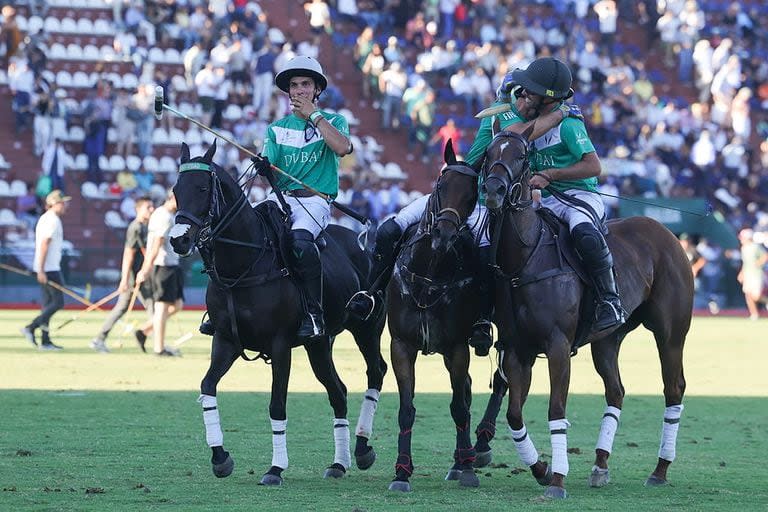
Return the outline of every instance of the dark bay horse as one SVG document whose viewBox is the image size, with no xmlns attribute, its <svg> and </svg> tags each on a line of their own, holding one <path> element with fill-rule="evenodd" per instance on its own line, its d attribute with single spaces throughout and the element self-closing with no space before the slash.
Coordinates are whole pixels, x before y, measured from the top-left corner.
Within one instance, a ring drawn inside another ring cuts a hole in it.
<svg viewBox="0 0 768 512">
<path fill-rule="evenodd" d="M 218 477 L 229 476 L 235 464 L 223 447 L 223 436 L 216 402 L 217 384 L 239 356 L 246 358 L 244 350 L 256 351 L 268 362 L 271 358 L 272 382 L 269 410 L 273 433 L 273 465 L 261 479 L 262 485 L 282 484 L 282 471 L 288 467 L 286 440 L 286 404 L 291 362 L 291 348 L 298 345 L 296 334 L 303 313 L 301 295 L 285 262 L 281 229 L 287 229 L 282 212 L 270 201 L 251 208 L 237 181 L 211 161 L 216 149 L 215 143 L 202 157 L 190 158 L 188 145 L 182 144 L 180 172 L 174 190 L 178 204 L 176 223 L 170 234 L 174 252 L 187 256 L 197 246 L 210 278 L 206 295 L 207 308 L 215 330 L 212 342 L 210 366 L 201 384 L 201 398 L 207 441 L 212 450 L 213 473 Z M 356 431 L 357 438 L 355 454 L 358 467 L 365 470 L 375 462 L 375 452 L 367 443 L 372 431 L 373 417 L 387 366 L 380 353 L 380 338 L 385 320 L 383 312 L 363 322 L 347 317 L 344 306 L 353 293 L 369 286 L 370 255 L 357 246 L 355 232 L 338 226 L 329 226 L 323 236 L 327 245 L 322 252 L 327 337 L 304 345 L 314 374 L 326 389 L 333 412 L 334 461 L 325 472 L 326 477 L 342 477 L 350 463 L 346 388 L 338 376 L 331 356 L 334 337 L 345 328 L 351 331 L 367 365 L 368 386 Z"/>
<path fill-rule="evenodd" d="M 471 381 L 469 375 L 469 348 L 467 342 L 479 313 L 477 265 L 473 242 L 465 221 L 476 206 L 478 173 L 468 165 L 457 162 L 449 142 L 445 159 L 448 165 L 442 172 L 418 226 L 405 234 L 405 242 L 396 262 L 393 278 L 388 287 L 388 324 L 391 335 L 391 357 L 400 396 L 398 451 L 394 479 L 389 486 L 390 490 L 408 492 L 412 489 L 409 480 L 413 472 L 411 440 L 416 411 L 413 404 L 415 384 L 415 361 L 419 352 L 441 354 L 449 374 L 452 391 L 450 410 L 456 426 L 456 443 L 453 466 L 446 476 L 446 480 L 458 480 L 461 486 L 477 487 L 480 482 L 473 469 L 475 454 L 470 438 Z"/>
<path fill-rule="evenodd" d="M 497 286 L 495 317 L 503 347 L 501 368 L 509 387 L 507 418 L 518 454 L 541 484 L 549 484 L 544 496 L 565 498 L 564 479 L 568 472 L 566 403 L 570 376 L 570 357 L 576 346 L 591 343 L 592 361 L 605 386 L 606 407 L 597 444 L 595 462 L 589 480 L 590 486 L 599 487 L 609 482 L 608 462 L 623 403 L 624 391 L 618 367 L 618 354 L 623 338 L 641 324 L 653 333 L 661 364 L 665 401 L 661 440 L 656 466 L 645 485 L 664 485 L 667 481 L 667 469 L 675 457 L 676 440 L 685 388 L 683 369 L 683 347 L 691 322 L 693 294 L 693 279 L 690 265 L 675 236 L 661 224 L 649 218 L 635 217 L 608 222 L 607 240 L 613 255 L 618 286 L 623 304 L 629 316 L 626 323 L 608 332 L 590 333 L 592 297 L 578 271 L 578 258 L 569 258 L 566 251 L 559 251 L 558 238 L 568 238 L 567 227 L 563 230 L 549 222 L 532 206 L 528 161 L 528 131 L 522 135 L 509 132 L 498 133 L 487 149 L 484 188 L 487 206 L 497 214 L 491 242 L 497 246 L 497 261 L 504 284 Z M 540 461 L 536 450 L 526 431 L 522 411 L 530 387 L 532 367 L 538 354 L 547 356 L 550 377 L 549 420 L 552 448 L 552 468 Z"/>
</svg>

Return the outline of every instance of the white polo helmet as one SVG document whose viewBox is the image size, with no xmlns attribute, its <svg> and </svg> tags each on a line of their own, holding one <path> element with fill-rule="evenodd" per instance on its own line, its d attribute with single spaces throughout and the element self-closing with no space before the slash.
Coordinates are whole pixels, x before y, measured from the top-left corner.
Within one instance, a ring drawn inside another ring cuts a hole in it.
<svg viewBox="0 0 768 512">
<path fill-rule="evenodd" d="M 307 76 L 312 78 L 321 91 L 325 90 L 327 86 L 327 79 L 320 64 L 316 59 L 306 56 L 295 56 L 288 61 L 280 72 L 275 76 L 275 85 L 284 92 L 289 92 L 289 84 L 292 77 L 299 76 Z"/>
</svg>

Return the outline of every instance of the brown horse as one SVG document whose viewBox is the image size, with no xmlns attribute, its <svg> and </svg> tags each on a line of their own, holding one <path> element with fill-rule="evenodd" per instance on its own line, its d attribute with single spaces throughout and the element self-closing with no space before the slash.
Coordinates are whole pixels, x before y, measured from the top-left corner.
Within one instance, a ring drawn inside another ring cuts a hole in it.
<svg viewBox="0 0 768 512">
<path fill-rule="evenodd" d="M 529 185 L 528 146 L 530 129 L 522 135 L 509 132 L 498 133 L 487 149 L 483 189 L 486 194 L 486 206 L 497 214 L 491 242 L 497 247 L 497 263 L 506 285 L 497 286 L 496 321 L 503 348 L 501 369 L 509 387 L 507 418 L 518 454 L 541 484 L 548 485 L 545 497 L 565 498 L 564 478 L 568 473 L 566 404 L 570 377 L 570 357 L 579 345 L 590 343 L 594 366 L 603 380 L 607 404 L 597 444 L 595 462 L 589 480 L 590 486 L 599 487 L 609 482 L 608 462 L 623 403 L 624 391 L 618 368 L 618 354 L 623 338 L 641 324 L 654 333 L 661 364 L 666 406 L 657 464 L 645 485 L 664 485 L 668 467 L 673 460 L 685 386 L 683 371 L 683 347 L 691 321 L 693 294 L 693 278 L 689 263 L 675 236 L 661 224 L 649 218 L 635 217 L 609 222 L 607 240 L 614 257 L 616 277 L 623 305 L 629 315 L 626 323 L 610 331 L 591 333 L 590 328 L 594 304 L 590 288 L 580 276 L 578 258 L 569 257 L 563 238 L 568 239 L 568 230 L 546 221 L 543 212 L 534 208 Z M 552 448 L 552 468 L 541 461 L 525 427 L 522 411 L 530 386 L 534 361 L 540 353 L 547 357 L 550 377 L 549 420 Z"/>
</svg>

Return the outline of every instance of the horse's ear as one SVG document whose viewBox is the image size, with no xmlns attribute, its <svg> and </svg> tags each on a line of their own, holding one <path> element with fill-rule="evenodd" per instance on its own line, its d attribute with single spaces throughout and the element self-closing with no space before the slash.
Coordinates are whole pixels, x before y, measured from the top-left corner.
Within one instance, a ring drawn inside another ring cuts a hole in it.
<svg viewBox="0 0 768 512">
<path fill-rule="evenodd" d="M 181 142 L 181 157 L 180 159 L 181 163 L 185 163 L 189 161 L 190 159 L 190 151 L 188 146 L 185 142 Z"/>
<path fill-rule="evenodd" d="M 214 139 L 213 143 L 212 144 L 206 152 L 203 158 L 204 161 L 210 163 L 212 162 L 213 157 L 216 152 L 217 148 L 217 139 Z"/>
<path fill-rule="evenodd" d="M 453 164 L 457 163 L 455 152 L 453 146 L 452 139 L 449 139 L 446 145 L 444 152 L 444 160 L 446 164 Z"/>
<path fill-rule="evenodd" d="M 498 117 L 494 116 L 494 119 L 492 125 L 492 135 L 494 136 L 498 133 L 499 133 L 501 129 L 500 124 Z"/>
<path fill-rule="evenodd" d="M 530 141 L 530 137 L 534 130 L 535 124 L 535 122 L 525 129 L 521 135 L 527 140 Z"/>
</svg>

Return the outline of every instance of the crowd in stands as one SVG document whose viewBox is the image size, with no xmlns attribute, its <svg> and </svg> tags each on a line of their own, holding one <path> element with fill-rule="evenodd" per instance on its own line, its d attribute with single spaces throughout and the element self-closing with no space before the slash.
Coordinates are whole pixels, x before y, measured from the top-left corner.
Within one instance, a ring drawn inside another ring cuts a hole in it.
<svg viewBox="0 0 768 512">
<path fill-rule="evenodd" d="M 307 40 L 294 40 L 270 23 L 267 4 L 241 0 L 196 0 L 176 1 L 113 1 L 114 54 L 132 62 L 134 81 L 116 88 L 106 72 L 96 77 L 81 108 L 55 80 L 51 80 L 48 35 L 43 29 L 22 31 L 12 8 L 3 9 L 2 36 L 9 82 L 13 91 L 18 130 L 35 130 L 35 151 L 41 154 L 61 130 L 75 123 L 82 126 L 88 181 L 116 180 L 116 189 L 128 194 L 134 182 L 142 194 L 153 178 L 167 187 L 165 174 L 143 173 L 137 168 L 107 179 L 99 165 L 108 150 L 109 126 L 117 130 L 115 152 L 125 158 L 152 156 L 155 122 L 151 115 L 154 84 L 162 84 L 167 102 L 186 107 L 205 124 L 223 128 L 243 145 L 258 151 L 268 123 L 289 111 L 286 99 L 271 86 L 276 68 L 296 53 L 318 57 L 323 38 L 330 38 L 339 49 L 353 46 L 364 104 L 350 104 L 332 80 L 322 99 L 323 108 L 342 109 L 351 121 L 356 152 L 342 163 L 342 174 L 349 178 L 343 199 L 378 219 L 392 212 L 414 196 L 402 189 L 403 169 L 386 164 L 376 139 L 356 136 L 354 109 L 362 107 L 380 110 L 380 130 L 401 133 L 407 142 L 409 159 L 431 160 L 451 137 L 462 152 L 468 149 L 478 122 L 472 115 L 495 99 L 495 89 L 506 72 L 549 54 L 570 64 L 575 78 L 573 101 L 582 107 L 592 139 L 605 166 L 602 187 L 613 195 L 656 197 L 705 197 L 737 230 L 746 227 L 768 233 L 768 6 L 761 1 L 691 0 L 442 0 L 424 1 L 368 0 L 312 0 L 304 5 L 309 31 Z M 184 73 L 170 80 L 152 56 L 157 48 L 175 49 Z M 242 172 L 241 155 L 232 148 L 224 152 L 224 165 Z M 26 18 L 45 15 L 45 2 L 30 2 Z M 163 120 L 166 133 L 180 133 L 167 115 Z"/>
</svg>

